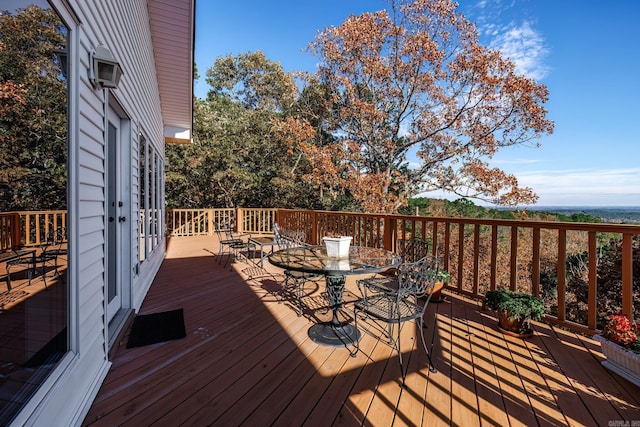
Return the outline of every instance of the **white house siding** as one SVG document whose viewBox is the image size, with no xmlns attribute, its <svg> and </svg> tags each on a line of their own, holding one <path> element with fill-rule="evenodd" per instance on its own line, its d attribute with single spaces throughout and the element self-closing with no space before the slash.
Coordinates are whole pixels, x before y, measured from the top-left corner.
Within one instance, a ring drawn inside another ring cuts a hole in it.
<svg viewBox="0 0 640 427">
<path fill-rule="evenodd" d="M 56 426 L 77 425 L 81 423 L 109 368 L 107 327 L 105 323 L 106 227 L 106 176 L 104 124 L 105 104 L 113 95 L 131 119 L 131 164 L 124 174 L 129 181 L 130 195 L 127 219 L 131 231 L 123 234 L 130 240 L 131 255 L 123 264 L 131 276 L 131 289 L 124 293 L 129 297 L 122 305 L 138 310 L 164 256 L 165 247 L 164 236 L 155 250 L 138 268 L 139 203 L 138 133 L 142 132 L 164 157 L 163 122 L 147 5 L 145 0 L 84 1 L 78 0 L 53 0 L 54 6 L 64 17 L 71 30 L 70 51 L 72 79 L 80 79 L 71 83 L 70 156 L 78 162 L 70 166 L 70 243 L 70 351 L 36 395 L 14 421 L 14 425 L 47 425 Z M 117 89 L 110 91 L 93 88 L 88 77 L 90 51 L 100 43 L 106 45 L 122 66 L 124 74 Z"/>
</svg>

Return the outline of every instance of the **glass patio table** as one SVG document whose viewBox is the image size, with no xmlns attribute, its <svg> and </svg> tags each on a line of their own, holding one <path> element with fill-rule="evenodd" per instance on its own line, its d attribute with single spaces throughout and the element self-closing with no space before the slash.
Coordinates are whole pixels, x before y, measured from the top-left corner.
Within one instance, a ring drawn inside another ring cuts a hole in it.
<svg viewBox="0 0 640 427">
<path fill-rule="evenodd" d="M 328 346 L 339 347 L 357 343 L 361 337 L 360 331 L 352 324 L 339 321 L 337 313 L 342 308 L 344 287 L 347 275 L 365 274 L 380 272 L 399 266 L 402 258 L 393 252 L 382 249 L 354 246 L 350 247 L 348 258 L 334 258 L 327 255 L 325 246 L 305 246 L 280 250 L 273 253 L 268 257 L 270 263 L 283 269 L 324 275 L 329 302 L 332 313 L 332 319 L 328 322 L 314 324 L 308 331 L 309 337 L 316 343 Z"/>
<path fill-rule="evenodd" d="M 256 236 L 250 238 L 249 242 L 254 244 L 260 248 L 260 267 L 263 268 L 264 264 L 265 248 L 271 248 L 271 252 L 275 246 L 280 246 L 273 236 Z"/>
</svg>

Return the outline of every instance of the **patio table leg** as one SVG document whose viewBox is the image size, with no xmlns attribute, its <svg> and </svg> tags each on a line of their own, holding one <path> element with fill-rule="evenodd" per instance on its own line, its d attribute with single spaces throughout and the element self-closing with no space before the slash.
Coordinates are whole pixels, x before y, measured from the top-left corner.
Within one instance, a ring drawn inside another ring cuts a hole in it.
<svg viewBox="0 0 640 427">
<path fill-rule="evenodd" d="M 333 347 L 340 347 L 357 344 L 362 337 L 361 333 L 353 324 L 339 321 L 337 313 L 342 309 L 343 300 L 342 300 L 346 276 L 332 275 L 326 275 L 326 287 L 332 312 L 332 317 L 331 321 L 313 325 L 308 331 L 309 337 L 315 342 L 322 345 Z"/>
</svg>

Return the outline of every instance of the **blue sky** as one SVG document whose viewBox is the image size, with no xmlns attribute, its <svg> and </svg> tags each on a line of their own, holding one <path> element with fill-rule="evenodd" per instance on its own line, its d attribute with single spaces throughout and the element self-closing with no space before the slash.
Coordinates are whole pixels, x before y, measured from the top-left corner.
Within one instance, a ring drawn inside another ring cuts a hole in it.
<svg viewBox="0 0 640 427">
<path fill-rule="evenodd" d="M 517 146 L 496 154 L 491 164 L 517 176 L 521 185 L 532 187 L 539 196 L 538 206 L 640 206 L 640 109 L 637 104 L 640 94 L 640 31 L 640 0 L 459 0 L 459 10 L 479 27 L 481 43 L 498 48 L 515 61 L 520 71 L 549 87 L 548 117 L 555 122 L 555 134 L 540 139 L 541 148 Z M 388 3 L 381 0 L 325 0 L 321 2 L 287 1 L 269 2 L 247 0 L 240 2 L 197 2 L 195 58 L 201 78 L 195 85 L 195 96 L 205 97 L 208 89 L 203 77 L 217 56 L 262 50 L 269 59 L 279 62 L 286 71 L 315 70 L 316 57 L 302 51 L 323 27 L 340 25 L 349 15 L 388 8 Z M 457 198 L 429 192 L 428 197 Z"/>
</svg>

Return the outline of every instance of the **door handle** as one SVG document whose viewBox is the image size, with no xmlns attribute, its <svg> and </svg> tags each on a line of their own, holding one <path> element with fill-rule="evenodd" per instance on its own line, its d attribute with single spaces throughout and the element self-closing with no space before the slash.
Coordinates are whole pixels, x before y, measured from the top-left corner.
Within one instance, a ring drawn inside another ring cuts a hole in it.
<svg viewBox="0 0 640 427">
<path fill-rule="evenodd" d="M 124 222 L 126 221 L 126 217 L 124 216 L 120 216 L 118 220 L 120 222 Z"/>
<path fill-rule="evenodd" d="M 114 221 L 114 217 L 112 217 L 110 216 L 108 220 L 110 221 L 108 222 L 113 222 Z"/>
</svg>

